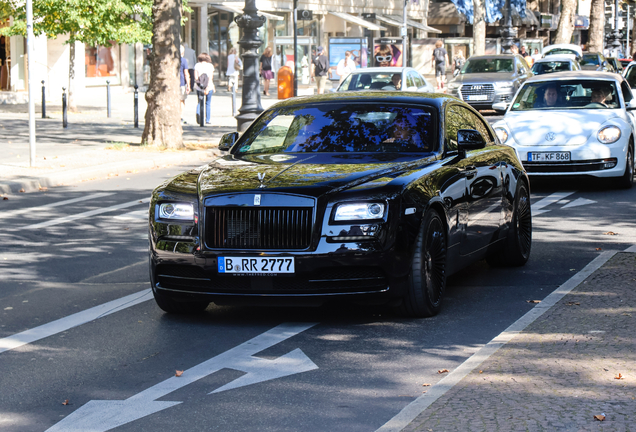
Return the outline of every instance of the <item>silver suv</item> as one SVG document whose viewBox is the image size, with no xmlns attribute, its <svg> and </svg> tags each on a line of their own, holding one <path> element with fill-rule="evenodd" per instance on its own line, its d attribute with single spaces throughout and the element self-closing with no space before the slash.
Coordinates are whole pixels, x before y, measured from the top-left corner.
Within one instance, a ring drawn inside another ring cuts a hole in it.
<svg viewBox="0 0 636 432">
<path fill-rule="evenodd" d="M 519 55 L 512 54 L 510 55 L 487 55 L 470 57 L 465 63 L 458 76 L 448 83 L 448 93 L 465 101 L 476 109 L 492 109 L 492 104 L 500 102 L 510 102 L 520 85 L 533 75 L 523 57 Z"/>
</svg>

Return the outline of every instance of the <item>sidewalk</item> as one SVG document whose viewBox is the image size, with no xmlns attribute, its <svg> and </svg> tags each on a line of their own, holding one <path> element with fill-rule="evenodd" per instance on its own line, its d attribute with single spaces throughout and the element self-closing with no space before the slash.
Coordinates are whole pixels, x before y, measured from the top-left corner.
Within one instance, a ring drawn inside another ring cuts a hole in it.
<svg viewBox="0 0 636 432">
<path fill-rule="evenodd" d="M 540 303 L 523 318 L 464 363 L 461 367 L 430 387 L 423 387 L 424 394 L 410 408 L 412 416 L 404 415 L 405 410 L 379 431 L 429 432 L 437 431 L 633 431 L 636 427 L 636 245 L 624 252 L 614 254 L 606 252 L 595 261 L 610 259 L 586 277 L 567 283 Z M 525 318 L 539 316 L 517 332 L 512 328 Z M 467 364 L 468 369 L 462 378 L 460 369 Z M 568 283 L 574 288 L 567 293 Z M 454 372 L 460 376 L 452 378 Z"/>
<path fill-rule="evenodd" d="M 187 98 L 183 116 L 183 140 L 192 149 L 188 151 L 166 151 L 138 146 L 129 147 L 128 151 L 120 150 L 127 144 L 139 144 L 144 126 L 144 116 L 146 109 L 145 94 L 139 92 L 139 128 L 134 128 L 134 93 L 123 93 L 120 87 L 111 88 L 111 117 L 107 118 L 106 88 L 90 88 L 77 95 L 78 113 L 68 113 L 68 128 L 62 128 L 62 106 L 55 101 L 47 102 L 46 111 L 47 118 L 41 118 L 41 105 L 36 103 L 36 152 L 35 167 L 30 167 L 28 104 L 0 105 L 0 142 L 2 146 L 2 155 L 0 159 L 0 194 L 36 191 L 40 189 L 155 168 L 160 166 L 207 163 L 220 153 L 215 148 L 220 137 L 225 133 L 236 131 L 237 122 L 232 115 L 232 96 L 223 86 L 217 86 L 217 92 L 212 98 L 211 124 L 201 128 L 196 122 L 197 97 L 193 93 Z M 261 96 L 261 103 L 264 109 L 279 101 L 275 96 Z M 241 104 L 241 92 L 236 95 L 237 111 Z"/>
</svg>

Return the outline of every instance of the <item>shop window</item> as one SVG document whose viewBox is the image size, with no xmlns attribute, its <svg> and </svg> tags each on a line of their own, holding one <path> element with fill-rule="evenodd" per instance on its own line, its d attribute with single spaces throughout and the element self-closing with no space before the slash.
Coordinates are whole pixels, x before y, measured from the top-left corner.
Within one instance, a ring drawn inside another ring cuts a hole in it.
<svg viewBox="0 0 636 432">
<path fill-rule="evenodd" d="M 85 74 L 86 78 L 102 80 L 107 80 L 112 84 L 119 84 L 119 78 L 118 73 L 119 67 L 119 59 L 118 52 L 115 48 L 115 46 L 110 47 L 100 46 L 93 46 L 85 45 Z"/>
</svg>

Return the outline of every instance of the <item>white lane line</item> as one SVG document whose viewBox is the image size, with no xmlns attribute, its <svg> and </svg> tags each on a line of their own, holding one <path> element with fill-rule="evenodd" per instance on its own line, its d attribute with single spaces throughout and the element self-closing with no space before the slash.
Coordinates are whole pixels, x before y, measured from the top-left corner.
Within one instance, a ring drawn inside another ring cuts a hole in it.
<svg viewBox="0 0 636 432">
<path fill-rule="evenodd" d="M 116 216 L 112 219 L 125 221 L 140 220 L 147 220 L 149 215 L 149 211 L 146 209 L 142 210 L 139 210 Z"/>
<path fill-rule="evenodd" d="M 625 252 L 627 252 L 636 253 L 636 245 L 634 245 L 625 250 Z"/>
<path fill-rule="evenodd" d="M 545 207 L 554 203 L 555 203 L 564 198 L 575 193 L 576 191 L 570 192 L 560 192 L 554 193 L 531 205 L 531 212 L 533 216 L 550 211 L 551 210 L 541 210 Z"/>
<path fill-rule="evenodd" d="M 28 330 L 0 339 L 0 353 L 5 352 L 56 334 L 127 308 L 152 299 L 152 293 L 150 288 L 94 307 Z"/>
<path fill-rule="evenodd" d="M 376 432 L 398 432 L 404 428 L 420 414 L 493 354 L 553 306 L 572 290 L 614 256 L 619 251 L 604 251 L 579 272 L 546 297 L 533 308 L 479 350 L 436 384 L 429 388 L 426 394 L 420 396 L 408 405 L 389 421 L 379 428 Z"/>
<path fill-rule="evenodd" d="M 597 201 L 595 201 L 583 198 L 579 198 L 569 203 L 560 208 L 563 209 L 580 206 L 587 205 L 597 203 Z"/>
<path fill-rule="evenodd" d="M 145 198 L 140 200 L 136 200 L 129 202 L 108 207 L 96 209 L 89 211 L 73 215 L 71 215 L 36 224 L 24 227 L 26 229 L 38 229 L 57 225 L 76 220 L 81 219 L 100 214 L 114 211 L 120 209 L 126 208 L 143 203 L 148 203 L 151 198 Z"/>
<path fill-rule="evenodd" d="M 0 213 L 0 219 L 12 217 L 22 214 L 36 212 L 65 205 L 89 200 L 103 197 L 113 195 L 116 193 L 112 192 L 103 192 L 101 193 L 96 193 L 77 198 L 56 202 L 36 207 L 24 208 L 16 210 L 4 212 Z"/>
</svg>

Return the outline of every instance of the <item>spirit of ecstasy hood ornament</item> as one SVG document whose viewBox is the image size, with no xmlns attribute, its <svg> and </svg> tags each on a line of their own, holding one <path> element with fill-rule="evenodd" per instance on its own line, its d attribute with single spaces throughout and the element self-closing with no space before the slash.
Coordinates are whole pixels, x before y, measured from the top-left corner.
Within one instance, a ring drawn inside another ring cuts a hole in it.
<svg viewBox="0 0 636 432">
<path fill-rule="evenodd" d="M 264 188 L 265 186 L 264 181 L 265 177 L 265 173 L 258 173 L 257 175 L 259 180 L 261 184 L 260 184 L 259 188 Z"/>
</svg>

